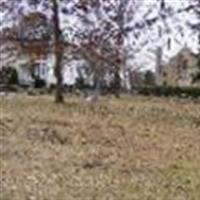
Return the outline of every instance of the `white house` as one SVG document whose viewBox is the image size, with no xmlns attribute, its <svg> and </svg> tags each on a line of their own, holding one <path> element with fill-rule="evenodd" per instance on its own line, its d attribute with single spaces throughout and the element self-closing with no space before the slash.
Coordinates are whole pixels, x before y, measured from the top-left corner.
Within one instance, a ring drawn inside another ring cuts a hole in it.
<svg viewBox="0 0 200 200">
<path fill-rule="evenodd" d="M 38 60 L 38 64 L 37 71 L 36 70 L 37 75 L 46 82 L 47 87 L 48 87 L 52 84 L 54 84 L 56 83 L 56 79 L 54 75 L 55 58 L 53 54 L 49 54 L 45 59 Z M 79 75 L 77 71 L 77 67 L 79 67 L 80 61 L 74 60 L 69 61 L 71 62 L 67 62 L 67 60 L 64 60 L 63 65 L 63 84 L 70 85 L 71 85 L 75 84 L 76 80 L 77 79 Z"/>
<path fill-rule="evenodd" d="M 31 65 L 30 58 L 27 54 L 19 52 L 18 50 L 12 42 L 4 42 L 0 49 L 0 68 L 8 66 L 13 67 L 17 70 L 18 74 L 19 84 L 24 85 L 32 85 L 34 81 L 31 74 Z M 49 54 L 48 56 L 39 58 L 38 59 L 34 61 L 34 74 L 41 79 L 45 81 L 47 87 L 48 87 L 52 84 L 56 84 L 56 79 L 54 75 L 54 72 L 55 58 L 53 54 Z M 77 71 L 77 67 L 79 67 L 81 63 L 80 61 L 76 60 L 72 60 L 68 62 L 64 59 L 63 66 L 63 84 L 71 85 L 75 84 L 76 80 L 79 75 Z M 8 51 L 11 50 L 12 48 L 12 51 Z"/>
</svg>

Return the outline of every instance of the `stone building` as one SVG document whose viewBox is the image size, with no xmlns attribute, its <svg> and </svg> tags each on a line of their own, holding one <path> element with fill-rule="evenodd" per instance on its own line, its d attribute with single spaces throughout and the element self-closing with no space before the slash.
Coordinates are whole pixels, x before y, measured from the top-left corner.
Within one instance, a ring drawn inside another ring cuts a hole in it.
<svg viewBox="0 0 200 200">
<path fill-rule="evenodd" d="M 195 74 L 196 74 L 198 69 L 197 66 L 197 55 L 191 52 L 191 50 L 185 47 L 176 55 L 177 56 L 172 57 L 168 63 L 168 64 L 162 66 L 162 70 L 159 75 L 158 73 L 156 77 L 159 77 L 159 81 L 157 81 L 158 86 L 159 85 L 172 86 L 186 87 L 195 86 L 200 86 L 199 82 L 194 83 L 193 78 Z"/>
</svg>

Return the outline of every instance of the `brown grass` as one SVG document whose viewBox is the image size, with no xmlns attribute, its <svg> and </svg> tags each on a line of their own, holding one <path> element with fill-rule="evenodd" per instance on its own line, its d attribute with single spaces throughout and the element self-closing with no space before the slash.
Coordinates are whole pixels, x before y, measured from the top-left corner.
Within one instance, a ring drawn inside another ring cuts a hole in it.
<svg viewBox="0 0 200 200">
<path fill-rule="evenodd" d="M 81 99 L 69 97 L 64 105 L 55 105 L 49 97 L 28 97 L 24 95 L 10 99 L 6 98 L 0 100 L 0 164 L 1 176 L 0 199 L 7 200 L 108 200 L 200 200 L 200 104 L 187 100 L 168 99 L 124 96 L 118 100 L 111 97 L 104 97 L 96 105 L 89 105 Z"/>
</svg>

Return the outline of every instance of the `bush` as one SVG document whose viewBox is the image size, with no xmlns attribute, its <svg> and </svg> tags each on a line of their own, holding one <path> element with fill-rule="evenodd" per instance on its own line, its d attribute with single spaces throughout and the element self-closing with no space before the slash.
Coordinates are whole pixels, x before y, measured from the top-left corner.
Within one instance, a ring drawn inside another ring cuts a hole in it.
<svg viewBox="0 0 200 200">
<path fill-rule="evenodd" d="M 145 95 L 150 96 L 148 95 L 161 96 L 167 97 L 171 96 L 174 96 L 182 98 L 193 97 L 191 98 L 196 98 L 200 97 L 200 88 L 194 87 L 179 87 L 161 86 L 157 86 L 153 87 L 142 87 L 132 88 L 137 91 L 138 94 Z"/>
<path fill-rule="evenodd" d="M 145 72 L 144 77 L 144 83 L 145 85 L 149 85 L 154 86 L 156 83 L 156 79 L 155 74 L 151 71 L 149 70 Z"/>
<path fill-rule="evenodd" d="M 2 69 L 0 71 L 0 81 L 2 84 L 6 84 L 11 85 L 18 84 L 18 74 L 15 68 L 11 67 L 2 67 Z"/>
</svg>

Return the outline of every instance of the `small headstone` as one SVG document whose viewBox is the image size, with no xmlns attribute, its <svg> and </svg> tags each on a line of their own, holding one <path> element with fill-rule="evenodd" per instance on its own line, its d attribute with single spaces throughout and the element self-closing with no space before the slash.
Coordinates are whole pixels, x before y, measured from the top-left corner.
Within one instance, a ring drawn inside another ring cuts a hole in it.
<svg viewBox="0 0 200 200">
<path fill-rule="evenodd" d="M 91 95 L 93 96 L 89 96 L 86 98 L 86 102 L 90 103 L 94 103 L 98 101 L 99 98 L 98 95 Z"/>
<path fill-rule="evenodd" d="M 4 97 L 8 94 L 6 92 L 2 91 L 0 93 L 0 97 Z"/>
</svg>

